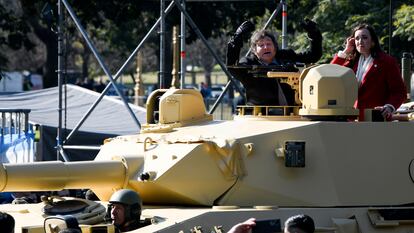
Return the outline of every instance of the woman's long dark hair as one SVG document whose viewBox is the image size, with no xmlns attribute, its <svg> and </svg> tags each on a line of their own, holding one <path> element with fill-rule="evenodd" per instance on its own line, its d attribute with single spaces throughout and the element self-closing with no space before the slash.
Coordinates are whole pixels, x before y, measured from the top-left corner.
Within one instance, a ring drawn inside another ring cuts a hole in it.
<svg viewBox="0 0 414 233">
<path fill-rule="evenodd" d="M 370 34 L 372 42 L 374 43 L 374 45 L 371 49 L 370 51 L 373 58 L 376 58 L 378 55 L 382 50 L 380 46 L 379 40 L 377 35 L 373 27 L 367 24 L 361 24 L 357 26 L 352 30 L 351 35 L 354 39 L 356 31 L 364 29 L 368 30 Z M 351 56 L 351 59 L 355 62 L 360 57 L 360 53 L 355 49 Z"/>
</svg>

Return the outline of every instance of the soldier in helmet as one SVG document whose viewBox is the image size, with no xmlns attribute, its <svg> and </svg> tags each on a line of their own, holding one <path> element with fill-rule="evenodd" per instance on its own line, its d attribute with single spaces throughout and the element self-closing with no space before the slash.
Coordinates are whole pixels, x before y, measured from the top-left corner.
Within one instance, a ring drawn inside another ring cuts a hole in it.
<svg viewBox="0 0 414 233">
<path fill-rule="evenodd" d="M 142 201 L 139 195 L 135 191 L 127 189 L 121 189 L 114 193 L 111 197 L 109 201 L 108 215 L 110 215 L 112 222 L 121 232 L 129 231 L 137 229 L 141 227 L 140 220 L 142 205 Z"/>
</svg>

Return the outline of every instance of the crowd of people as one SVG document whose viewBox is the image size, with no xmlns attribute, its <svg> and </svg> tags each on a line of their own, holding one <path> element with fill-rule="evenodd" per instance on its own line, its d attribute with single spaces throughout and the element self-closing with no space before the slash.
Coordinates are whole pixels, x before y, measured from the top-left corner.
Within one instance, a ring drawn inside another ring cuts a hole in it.
<svg viewBox="0 0 414 233">
<path fill-rule="evenodd" d="M 91 90 L 101 93 L 105 88 L 106 86 L 106 82 L 105 84 L 102 78 L 100 78 L 98 82 L 94 82 L 96 81 L 87 77 L 83 78 L 85 79 L 79 78 L 77 78 L 75 84 L 81 87 Z"/>
</svg>

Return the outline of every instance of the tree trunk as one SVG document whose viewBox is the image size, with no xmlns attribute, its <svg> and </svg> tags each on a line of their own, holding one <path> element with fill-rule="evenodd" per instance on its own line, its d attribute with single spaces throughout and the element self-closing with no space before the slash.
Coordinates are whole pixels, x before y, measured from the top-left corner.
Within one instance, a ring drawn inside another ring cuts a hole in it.
<svg viewBox="0 0 414 233">
<path fill-rule="evenodd" d="M 57 86 L 58 83 L 56 71 L 57 69 L 57 60 L 58 56 L 57 43 L 57 35 L 51 31 L 47 29 L 43 28 L 37 28 L 36 30 L 35 28 L 35 33 L 39 38 L 46 46 L 46 62 L 44 70 L 45 71 L 43 79 L 44 86 L 45 88 Z"/>
<path fill-rule="evenodd" d="M 205 70 L 204 75 L 205 73 L 205 82 L 207 85 L 207 86 L 211 87 L 212 84 L 211 79 L 211 71 L 209 70 Z"/>
<path fill-rule="evenodd" d="M 89 58 L 91 53 L 87 44 L 85 40 L 81 40 L 83 41 L 82 45 L 83 43 L 82 61 L 82 77 L 89 77 Z"/>
<path fill-rule="evenodd" d="M 33 8 L 33 4 L 30 4 L 26 1 L 21 0 L 21 5 L 23 8 L 23 10 L 28 17 L 30 25 L 31 25 L 36 36 L 45 44 L 46 48 L 46 60 L 44 68 L 43 84 L 45 88 L 57 86 L 57 73 L 56 75 L 57 65 L 58 52 L 57 43 L 57 33 L 53 32 L 48 28 L 44 27 L 39 24 L 39 17 L 35 17 L 30 13 L 37 12 Z"/>
</svg>

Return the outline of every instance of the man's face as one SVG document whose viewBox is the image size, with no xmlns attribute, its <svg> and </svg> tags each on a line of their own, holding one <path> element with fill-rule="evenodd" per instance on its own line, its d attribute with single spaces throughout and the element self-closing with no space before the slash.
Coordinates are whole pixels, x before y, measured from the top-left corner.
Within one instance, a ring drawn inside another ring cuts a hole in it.
<svg viewBox="0 0 414 233">
<path fill-rule="evenodd" d="M 116 203 L 113 203 L 112 206 L 111 212 L 112 224 L 117 225 L 122 225 L 125 221 L 125 209 L 124 205 Z"/>
<path fill-rule="evenodd" d="M 268 37 L 264 37 L 264 38 L 258 40 L 256 44 L 255 53 L 258 58 L 262 61 L 267 64 L 270 64 L 273 60 L 276 54 L 276 51 L 275 46 L 272 40 Z"/>
</svg>

